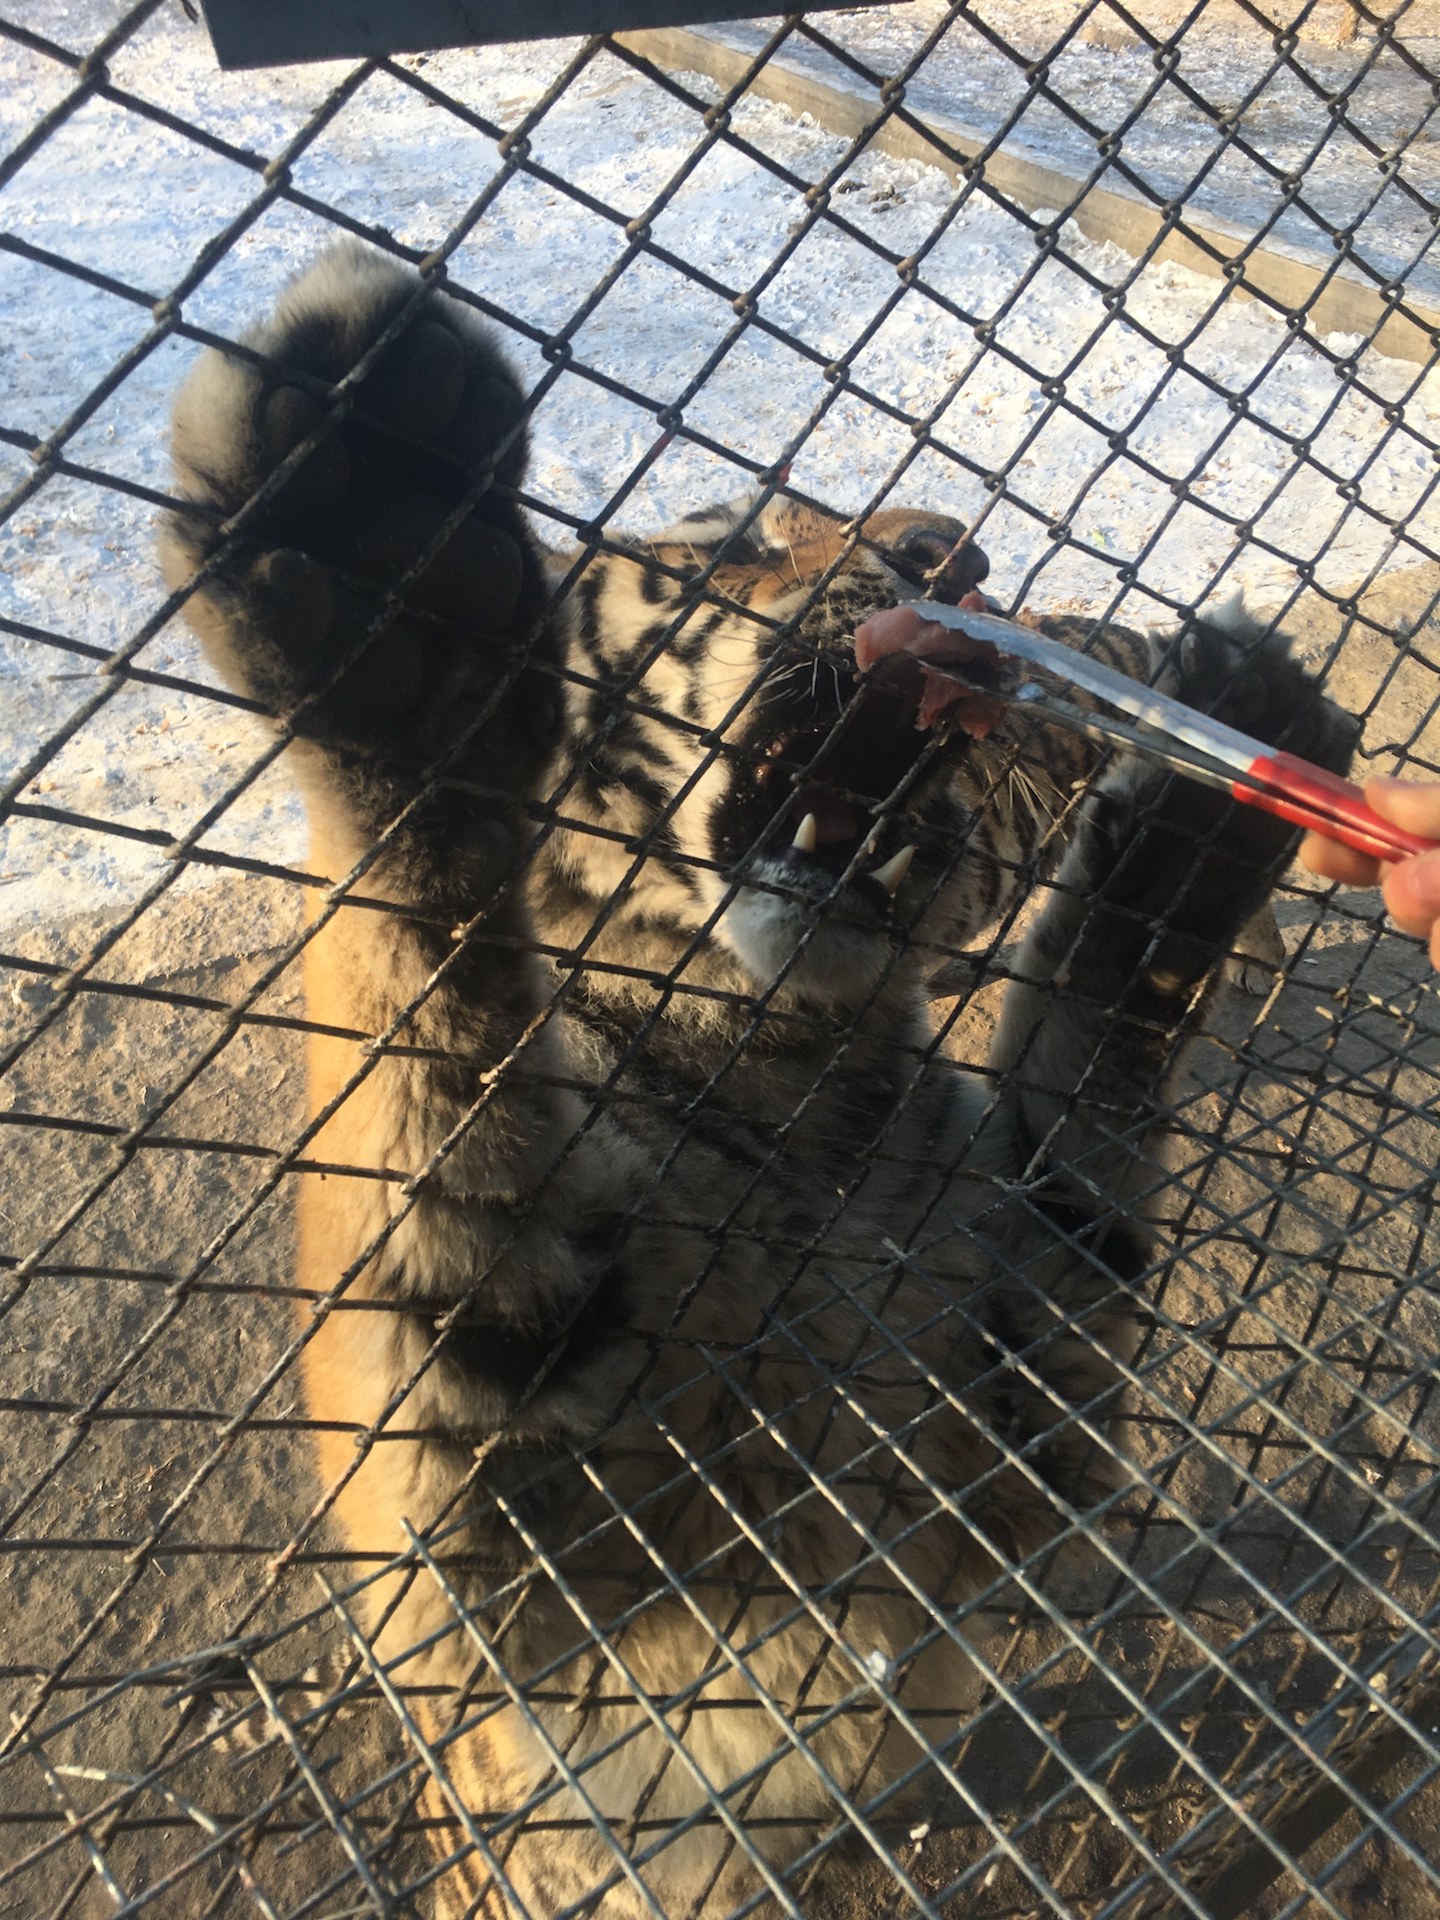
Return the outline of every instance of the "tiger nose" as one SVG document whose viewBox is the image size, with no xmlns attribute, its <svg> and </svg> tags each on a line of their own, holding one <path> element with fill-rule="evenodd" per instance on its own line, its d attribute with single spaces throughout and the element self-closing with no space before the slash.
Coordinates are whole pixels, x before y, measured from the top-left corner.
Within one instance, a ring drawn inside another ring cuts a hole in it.
<svg viewBox="0 0 1440 1920">
<path fill-rule="evenodd" d="M 954 534 L 930 527 L 918 527 L 908 531 L 897 544 L 900 553 L 924 569 L 929 587 L 935 598 L 954 604 L 984 581 L 990 570 L 988 558 L 983 549 L 969 540 L 963 529 Z"/>
</svg>

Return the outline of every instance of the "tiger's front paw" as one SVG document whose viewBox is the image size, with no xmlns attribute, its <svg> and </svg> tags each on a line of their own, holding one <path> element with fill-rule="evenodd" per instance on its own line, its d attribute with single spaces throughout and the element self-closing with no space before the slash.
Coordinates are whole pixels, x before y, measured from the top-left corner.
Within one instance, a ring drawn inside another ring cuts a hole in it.
<svg viewBox="0 0 1440 1920">
<path fill-rule="evenodd" d="M 1248 614 L 1237 600 L 1183 632 L 1178 644 L 1179 698 L 1268 746 L 1283 749 L 1340 775 L 1347 772 L 1360 731 L 1358 721 L 1325 697 L 1318 680 L 1292 659 L 1287 639 Z M 1220 837 L 1230 851 L 1260 867 L 1275 865 L 1290 849 L 1297 830 L 1273 816 L 1231 802 L 1188 781 L 1178 781 L 1169 791 L 1165 811 L 1174 826 L 1200 834 L 1212 833 L 1219 818 L 1225 822 Z"/>
<path fill-rule="evenodd" d="M 349 242 L 334 248 L 285 292 L 272 319 L 246 339 L 256 358 L 207 353 L 177 400 L 173 446 L 181 491 L 192 507 L 173 516 L 162 542 L 166 576 L 177 589 L 213 562 L 187 605 L 188 616 L 225 677 L 313 739 L 405 760 L 428 760 L 467 730 L 478 731 L 493 774 L 543 737 L 555 709 L 553 691 L 533 669 L 545 653 L 543 570 L 538 548 L 508 490 L 520 479 L 525 459 L 523 392 L 488 331 L 467 308 L 379 254 Z"/>
<path fill-rule="evenodd" d="M 1109 934 L 1156 998 L 1148 1011 L 1163 1021 L 1167 1004 L 1182 1004 L 1219 963 L 1234 954 L 1242 928 L 1265 907 L 1299 834 L 1292 825 L 1206 785 L 1124 755 L 1092 796 L 1094 839 L 1090 849 L 1094 882 L 1110 906 L 1125 910 L 1131 934 Z M 1179 673 L 1164 678 L 1183 701 L 1270 746 L 1287 749 L 1339 774 L 1347 769 L 1359 727 L 1324 696 L 1317 680 L 1292 661 L 1285 636 L 1270 633 L 1235 604 L 1187 629 L 1165 648 Z"/>
</svg>

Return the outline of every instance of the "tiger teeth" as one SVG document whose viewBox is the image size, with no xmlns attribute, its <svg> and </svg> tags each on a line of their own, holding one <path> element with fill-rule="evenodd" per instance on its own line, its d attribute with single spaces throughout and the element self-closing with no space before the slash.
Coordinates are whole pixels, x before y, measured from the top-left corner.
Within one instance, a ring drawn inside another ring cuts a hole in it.
<svg viewBox="0 0 1440 1920">
<path fill-rule="evenodd" d="M 809 812 L 803 817 L 795 832 L 792 843 L 793 848 L 807 854 L 814 854 L 818 845 L 818 821 L 815 813 Z"/>
<path fill-rule="evenodd" d="M 917 848 L 912 844 L 899 851 L 880 867 L 873 870 L 871 877 L 878 881 L 893 898 L 908 871 Z"/>
</svg>

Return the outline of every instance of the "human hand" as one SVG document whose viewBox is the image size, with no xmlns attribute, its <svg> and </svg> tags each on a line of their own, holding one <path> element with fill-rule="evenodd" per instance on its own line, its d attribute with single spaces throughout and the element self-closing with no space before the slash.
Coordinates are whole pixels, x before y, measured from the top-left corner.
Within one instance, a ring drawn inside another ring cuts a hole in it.
<svg viewBox="0 0 1440 1920">
<path fill-rule="evenodd" d="M 1359 886 L 1381 885 L 1386 909 L 1404 931 L 1428 937 L 1432 962 L 1440 969 L 1440 850 L 1385 864 L 1312 832 L 1306 835 L 1298 852 L 1302 864 L 1321 877 Z M 1363 793 L 1368 804 L 1386 819 L 1414 833 L 1440 842 L 1440 783 L 1421 783 L 1378 777 L 1367 784 Z"/>
</svg>

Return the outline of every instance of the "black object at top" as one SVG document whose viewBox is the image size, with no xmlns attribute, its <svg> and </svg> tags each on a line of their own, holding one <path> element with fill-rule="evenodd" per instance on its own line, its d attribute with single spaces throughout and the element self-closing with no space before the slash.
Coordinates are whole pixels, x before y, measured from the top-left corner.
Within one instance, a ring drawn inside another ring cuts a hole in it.
<svg viewBox="0 0 1440 1920">
<path fill-rule="evenodd" d="M 754 17 L 765 10 L 750 0 L 517 0 L 309 0 L 300 8 L 290 0 L 201 0 L 205 18 L 221 67 L 231 69 L 351 56 L 378 55 L 499 42 L 664 27 L 713 20 Z M 831 5 L 879 4 L 879 0 L 828 0 Z"/>
</svg>

